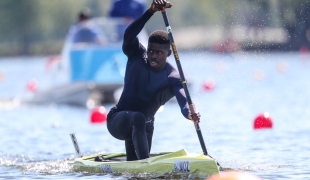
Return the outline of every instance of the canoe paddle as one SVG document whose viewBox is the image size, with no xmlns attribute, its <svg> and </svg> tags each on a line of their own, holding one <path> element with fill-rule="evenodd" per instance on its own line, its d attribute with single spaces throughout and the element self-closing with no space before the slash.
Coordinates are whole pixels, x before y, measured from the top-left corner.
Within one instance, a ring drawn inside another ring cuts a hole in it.
<svg viewBox="0 0 310 180">
<path fill-rule="evenodd" d="M 190 96 L 185 78 L 181 64 L 177 50 L 173 37 L 172 32 L 171 26 L 170 26 L 166 11 L 164 8 L 161 12 L 164 20 L 167 31 L 169 36 L 170 42 L 174 56 L 177 66 L 181 79 L 182 83 L 188 103 L 190 111 L 191 115 L 192 114 L 196 113 L 195 108 Z M 201 131 L 199 125 L 199 123 L 194 123 L 195 127 L 198 137 L 202 150 L 204 155 L 207 156 L 211 157 L 213 159 L 208 153 L 205 145 Z M 171 7 L 170 3 L 168 2 L 167 1 L 166 7 Z M 217 164 L 220 168 L 221 170 L 221 167 L 217 161 Z"/>
</svg>

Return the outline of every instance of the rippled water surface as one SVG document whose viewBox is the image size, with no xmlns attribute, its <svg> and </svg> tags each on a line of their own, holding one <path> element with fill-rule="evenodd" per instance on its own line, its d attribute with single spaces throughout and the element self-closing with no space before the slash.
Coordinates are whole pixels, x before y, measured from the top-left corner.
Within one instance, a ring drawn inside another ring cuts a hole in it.
<svg viewBox="0 0 310 180">
<path fill-rule="evenodd" d="M 209 154 L 220 162 L 224 168 L 229 169 L 247 171 L 264 179 L 310 179 L 310 163 L 309 159 L 310 145 L 309 141 L 310 133 L 310 82 L 310 56 L 293 53 L 274 53 L 266 54 L 241 53 L 230 55 L 220 55 L 198 52 L 196 53 L 180 53 L 181 63 L 189 82 L 191 82 L 190 93 L 197 110 L 201 113 L 202 117 L 200 125 Z M 99 152 L 116 152 L 125 151 L 123 142 L 112 138 L 108 132 L 105 124 L 89 124 L 90 110 L 86 108 L 53 104 L 43 105 L 19 105 L 19 101 L 32 96 L 32 92 L 27 92 L 26 85 L 31 78 L 37 79 L 39 91 L 53 86 L 55 75 L 53 71 L 46 71 L 46 57 L 20 57 L 16 58 L 0 58 L 0 179 L 99 179 L 131 179 L 132 175 L 124 174 L 112 175 L 90 174 L 73 172 L 67 161 L 73 159 L 75 152 L 69 134 L 74 132 L 84 155 Z M 176 101 L 172 99 L 156 117 L 152 152 L 175 151 L 184 148 L 189 152 L 201 153 L 200 145 L 193 124 L 182 117 Z M 273 128 L 264 130 L 253 130 L 253 120 L 260 112 L 269 112 L 273 122 Z M 204 82 L 210 80 L 216 83 L 213 91 L 205 91 L 202 87 Z M 146 174 L 141 174 L 136 177 L 147 178 Z M 113 104 L 103 105 L 109 110 Z M 175 64 L 173 57 L 169 61 Z"/>
</svg>

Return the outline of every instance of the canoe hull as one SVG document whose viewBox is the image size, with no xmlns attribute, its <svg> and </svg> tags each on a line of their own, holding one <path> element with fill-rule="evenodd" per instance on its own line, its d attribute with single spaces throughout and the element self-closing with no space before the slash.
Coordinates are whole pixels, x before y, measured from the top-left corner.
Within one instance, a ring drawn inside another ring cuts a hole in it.
<svg viewBox="0 0 310 180">
<path fill-rule="evenodd" d="M 74 167 L 74 170 L 79 172 L 100 173 L 128 173 L 132 174 L 137 173 L 148 173 L 159 174 L 173 172 L 182 173 L 186 173 L 194 177 L 198 177 L 202 178 L 210 176 L 219 172 L 219 168 L 215 160 L 205 155 L 190 154 L 185 150 L 183 149 L 178 151 L 155 156 L 147 159 L 134 161 L 114 161 L 98 162 L 94 161 L 95 155 L 78 158 L 73 162 L 71 163 Z"/>
</svg>

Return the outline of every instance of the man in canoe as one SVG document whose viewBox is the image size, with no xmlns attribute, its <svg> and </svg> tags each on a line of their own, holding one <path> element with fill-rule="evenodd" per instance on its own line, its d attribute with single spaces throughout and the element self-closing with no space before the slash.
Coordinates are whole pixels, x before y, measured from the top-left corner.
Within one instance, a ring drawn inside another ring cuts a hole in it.
<svg viewBox="0 0 310 180">
<path fill-rule="evenodd" d="M 153 0 L 151 7 L 139 18 L 134 21 L 129 25 L 124 34 L 124 39 L 122 48 L 124 53 L 128 59 L 124 81 L 124 88 L 118 103 L 109 111 L 107 118 L 107 127 L 111 135 L 116 138 L 125 141 L 127 161 L 149 158 L 149 154 L 151 149 L 152 139 L 154 127 L 154 117 L 158 109 L 174 96 L 176 97 L 182 113 L 184 117 L 191 120 L 195 123 L 199 123 L 200 117 L 199 113 L 190 113 L 184 90 L 182 84 L 180 76 L 177 70 L 166 60 L 171 55 L 170 42 L 169 37 L 167 32 L 160 30 L 155 31 L 149 35 L 147 50 L 140 44 L 137 36 L 143 28 L 147 21 L 158 11 L 164 10 L 167 3 L 166 0 Z"/>
</svg>

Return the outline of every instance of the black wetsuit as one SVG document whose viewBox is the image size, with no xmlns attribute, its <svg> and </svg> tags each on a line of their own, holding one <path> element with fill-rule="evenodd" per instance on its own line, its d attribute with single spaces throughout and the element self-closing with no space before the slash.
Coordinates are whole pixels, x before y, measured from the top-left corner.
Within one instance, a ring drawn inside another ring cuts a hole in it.
<svg viewBox="0 0 310 180">
<path fill-rule="evenodd" d="M 147 53 L 145 47 L 139 43 L 137 36 L 152 15 L 148 10 L 144 14 L 130 25 L 129 25 L 124 34 L 123 51 L 128 58 L 123 91 L 119 101 L 116 106 L 111 109 L 108 115 L 107 122 L 107 127 L 112 136 L 121 140 L 125 140 L 127 159 L 128 160 L 144 159 L 149 157 L 149 153 L 151 148 L 152 138 L 154 127 L 154 116 L 160 106 L 164 104 L 175 95 L 177 98 L 181 111 L 185 118 L 188 118 L 189 111 L 184 91 L 178 71 L 168 62 L 162 70 L 156 71 L 151 67 L 147 61 Z"/>
</svg>

